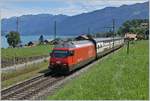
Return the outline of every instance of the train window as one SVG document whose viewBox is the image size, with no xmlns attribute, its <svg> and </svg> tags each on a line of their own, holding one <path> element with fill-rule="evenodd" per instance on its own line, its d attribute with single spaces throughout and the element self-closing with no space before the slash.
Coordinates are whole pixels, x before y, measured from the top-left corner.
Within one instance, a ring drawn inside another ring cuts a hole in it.
<svg viewBox="0 0 150 101">
<path fill-rule="evenodd" d="M 49 54 L 52 58 L 52 53 L 50 53 Z"/>
<path fill-rule="evenodd" d="M 102 41 L 101 43 L 97 43 L 97 47 L 98 49 L 102 47 L 103 47 L 104 43 Z"/>
<path fill-rule="evenodd" d="M 54 50 L 52 53 L 52 57 L 60 58 L 64 58 L 68 56 L 69 56 L 69 52 L 65 50 Z"/>
<path fill-rule="evenodd" d="M 99 43 L 97 46 L 98 50 L 100 47 Z"/>
<path fill-rule="evenodd" d="M 74 55 L 74 51 L 69 51 L 69 55 L 72 56 Z"/>
<path fill-rule="evenodd" d="M 101 48 L 103 46 L 99 45 L 98 44 L 98 48 Z"/>
</svg>

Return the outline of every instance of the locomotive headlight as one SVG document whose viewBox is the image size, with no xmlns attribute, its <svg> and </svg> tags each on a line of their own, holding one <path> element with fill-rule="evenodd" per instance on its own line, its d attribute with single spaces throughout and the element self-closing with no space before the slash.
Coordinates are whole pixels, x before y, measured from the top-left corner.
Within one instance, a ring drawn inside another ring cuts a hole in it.
<svg viewBox="0 0 150 101">
<path fill-rule="evenodd" d="M 67 66 L 67 64 L 65 63 L 62 65 Z"/>
<path fill-rule="evenodd" d="M 49 64 L 54 65 L 53 61 L 52 63 Z"/>
<path fill-rule="evenodd" d="M 66 68 L 67 67 L 67 63 L 63 63 L 62 66 L 62 67 Z"/>
</svg>

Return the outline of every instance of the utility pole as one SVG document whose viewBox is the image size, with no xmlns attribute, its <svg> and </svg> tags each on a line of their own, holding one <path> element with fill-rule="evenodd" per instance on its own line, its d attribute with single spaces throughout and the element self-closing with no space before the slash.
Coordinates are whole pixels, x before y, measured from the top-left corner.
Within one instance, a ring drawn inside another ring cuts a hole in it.
<svg viewBox="0 0 150 101">
<path fill-rule="evenodd" d="M 90 34 L 90 28 L 88 26 L 88 34 Z"/>
<path fill-rule="evenodd" d="M 18 27 L 19 22 L 19 18 L 17 16 L 16 25 L 16 31 L 18 32 L 19 31 L 18 29 L 19 25 Z"/>
<path fill-rule="evenodd" d="M 129 38 L 127 41 L 127 54 L 129 54 Z"/>
<path fill-rule="evenodd" d="M 114 49 L 114 42 L 115 30 L 115 19 L 112 19 L 112 26 L 110 27 L 105 27 L 103 28 L 108 28 L 112 29 L 113 35 L 113 51 Z"/>
<path fill-rule="evenodd" d="M 56 21 L 54 21 L 54 39 L 56 39 Z"/>
<path fill-rule="evenodd" d="M 20 33 L 17 31 L 19 31 L 18 28 L 19 21 L 17 16 L 16 21 L 16 32 Z M 15 71 L 16 69 L 16 51 L 14 54 L 14 61 Z"/>
<path fill-rule="evenodd" d="M 113 51 L 114 49 L 114 41 L 115 29 L 115 19 L 113 19 L 113 27 L 112 25 L 113 33 Z"/>
</svg>

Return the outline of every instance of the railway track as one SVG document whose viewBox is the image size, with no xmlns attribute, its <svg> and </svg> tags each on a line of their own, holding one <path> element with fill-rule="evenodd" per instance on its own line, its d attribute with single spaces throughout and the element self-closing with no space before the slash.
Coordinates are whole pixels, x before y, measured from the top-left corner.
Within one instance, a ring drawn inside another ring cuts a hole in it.
<svg viewBox="0 0 150 101">
<path fill-rule="evenodd" d="M 60 80 L 64 78 L 64 76 L 57 77 L 55 76 L 49 76 L 45 77 L 44 75 L 40 75 L 38 76 L 26 81 L 19 84 L 17 84 L 13 86 L 8 88 L 1 91 L 1 99 L 4 100 L 20 100 L 29 99 L 33 96 L 36 96 L 37 93 L 42 90 L 47 88 L 47 87 L 51 86 Z"/>
<path fill-rule="evenodd" d="M 57 87 L 63 84 L 67 81 L 79 75 L 83 72 L 85 71 L 93 65 L 97 63 L 100 60 L 97 60 L 81 69 L 74 72 L 67 76 L 53 76 L 56 74 L 51 74 L 50 76 L 46 76 L 43 74 L 33 78 L 20 83 L 12 86 L 8 88 L 2 90 L 1 93 L 1 99 L 4 100 L 27 100 L 32 99 L 37 97 L 38 99 L 38 95 L 40 91 L 41 92 L 47 89 L 52 88 L 49 91 L 53 89 L 52 87 L 54 86 L 58 86 Z M 118 50 L 120 48 L 119 46 Z M 45 94 L 44 95 L 45 97 Z"/>
</svg>

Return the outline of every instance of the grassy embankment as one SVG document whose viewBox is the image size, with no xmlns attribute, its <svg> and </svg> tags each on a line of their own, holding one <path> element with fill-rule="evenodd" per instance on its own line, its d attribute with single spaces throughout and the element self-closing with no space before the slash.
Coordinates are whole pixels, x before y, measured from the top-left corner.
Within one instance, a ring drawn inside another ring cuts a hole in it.
<svg viewBox="0 0 150 101">
<path fill-rule="evenodd" d="M 82 100 L 93 99 L 100 99 L 98 100 L 107 99 L 134 99 L 143 100 L 148 99 L 148 77 L 149 71 L 148 67 L 149 63 L 148 53 L 148 41 L 138 41 L 133 44 L 130 44 L 130 52 L 128 56 L 126 53 L 126 47 L 125 45 L 122 49 L 115 53 L 102 60 L 98 63 L 89 69 L 87 72 L 76 78 L 67 84 L 53 95 L 47 97 L 49 98 L 46 99 L 67 99 L 71 100 L 78 99 Z"/>
<path fill-rule="evenodd" d="M 44 61 L 44 62 L 36 64 L 31 65 L 25 68 L 21 69 L 8 72 L 4 72 L 6 73 L 2 72 L 1 75 L 1 80 L 2 80 L 1 84 L 2 88 L 8 87 L 9 86 L 13 84 L 16 84 L 18 82 L 31 78 L 38 75 L 42 73 L 45 73 L 47 70 L 48 66 L 48 62 L 46 61 Z"/>
<path fill-rule="evenodd" d="M 1 49 L 1 56 L 2 60 L 3 58 L 7 59 L 11 59 L 15 57 L 25 58 L 26 57 L 31 57 L 38 56 L 49 55 L 49 53 L 51 49 L 53 46 L 51 45 L 41 45 L 37 46 L 23 48 L 13 48 Z"/>
<path fill-rule="evenodd" d="M 40 71 L 46 70 L 48 66 L 48 62 L 44 62 L 36 64 L 26 66 L 25 68 L 14 71 L 6 72 L 7 73 L 2 72 L 1 78 L 2 82 L 2 88 L 6 87 L 18 82 L 28 79 L 32 77 L 40 74 Z M 37 46 L 25 48 L 14 48 L 2 49 L 2 57 L 0 58 L 5 59 L 11 59 L 15 57 L 13 56 L 17 57 L 22 58 L 32 57 L 36 56 L 49 55 L 49 52 L 51 52 L 53 46 L 49 45 L 39 45 L 41 46 Z"/>
</svg>

